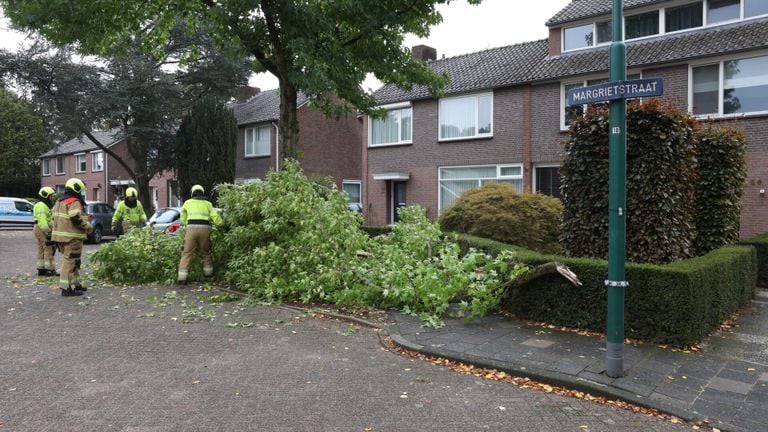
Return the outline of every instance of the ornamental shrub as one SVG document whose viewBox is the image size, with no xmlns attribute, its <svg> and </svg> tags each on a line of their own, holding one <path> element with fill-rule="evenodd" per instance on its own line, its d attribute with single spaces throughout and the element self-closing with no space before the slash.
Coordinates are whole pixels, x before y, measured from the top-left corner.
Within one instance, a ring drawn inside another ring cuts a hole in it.
<svg viewBox="0 0 768 432">
<path fill-rule="evenodd" d="M 472 189 L 465 192 L 442 215 L 439 220 L 441 227 L 445 230 L 469 234 L 523 247 L 545 253 L 561 253 L 562 249 L 558 240 L 563 212 L 563 207 L 559 199 L 539 194 L 517 193 L 512 185 L 501 183 L 488 183 L 478 189 Z"/>
<path fill-rule="evenodd" d="M 737 130 L 707 127 L 699 132 L 697 161 L 699 173 L 699 179 L 696 185 L 696 201 L 695 222 L 698 233 L 695 243 L 696 255 L 703 255 L 712 250 L 739 240 L 741 203 L 746 177 L 746 145 L 743 133 Z"/>
<path fill-rule="evenodd" d="M 667 263 L 691 257 L 696 233 L 694 222 L 694 197 L 696 180 L 694 118 L 675 108 L 654 100 L 642 103 L 630 102 L 627 109 L 627 231 L 627 259 L 634 262 Z M 565 211 L 562 227 L 562 243 L 568 255 L 606 258 L 608 245 L 608 139 L 609 117 L 606 105 L 597 105 L 589 109 L 586 114 L 571 125 L 570 136 L 565 149 L 566 156 L 561 170 Z"/>
</svg>

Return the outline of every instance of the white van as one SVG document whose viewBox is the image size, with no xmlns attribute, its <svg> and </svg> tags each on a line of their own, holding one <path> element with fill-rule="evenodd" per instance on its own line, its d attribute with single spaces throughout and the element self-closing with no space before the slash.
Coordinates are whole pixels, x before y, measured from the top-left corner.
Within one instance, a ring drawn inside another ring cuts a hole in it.
<svg viewBox="0 0 768 432">
<path fill-rule="evenodd" d="M 26 200 L 19 198 L 0 197 L 0 227 L 27 228 L 32 228 L 35 222 L 33 215 L 33 204 Z"/>
</svg>

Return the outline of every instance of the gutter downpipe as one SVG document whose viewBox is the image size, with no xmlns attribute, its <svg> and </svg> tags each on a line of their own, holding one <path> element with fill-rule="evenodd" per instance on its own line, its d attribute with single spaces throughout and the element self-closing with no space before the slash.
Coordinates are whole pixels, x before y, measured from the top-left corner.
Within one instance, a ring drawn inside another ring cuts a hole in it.
<svg viewBox="0 0 768 432">
<path fill-rule="evenodd" d="M 280 153 L 279 140 L 280 138 L 279 133 L 279 129 L 278 125 L 274 122 L 271 122 L 271 123 L 275 130 L 276 134 L 276 143 L 275 148 L 276 146 L 276 151 L 275 170 L 279 172 L 280 166 Z"/>
</svg>

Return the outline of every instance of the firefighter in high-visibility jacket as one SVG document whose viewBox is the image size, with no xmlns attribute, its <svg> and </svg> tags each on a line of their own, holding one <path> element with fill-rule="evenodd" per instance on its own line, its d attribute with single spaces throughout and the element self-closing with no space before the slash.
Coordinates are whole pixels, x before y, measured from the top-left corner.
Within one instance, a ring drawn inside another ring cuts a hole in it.
<svg viewBox="0 0 768 432">
<path fill-rule="evenodd" d="M 203 271 L 205 276 L 213 276 L 213 262 L 210 251 L 210 240 L 212 226 L 221 224 L 222 219 L 211 203 L 205 199 L 204 188 L 199 185 L 194 185 L 191 189 L 191 198 L 185 201 L 182 207 L 180 218 L 181 224 L 184 229 L 184 246 L 178 270 L 177 280 L 180 285 L 187 285 L 189 265 L 194 254 L 198 248 L 203 264 Z"/>
<path fill-rule="evenodd" d="M 142 204 L 138 199 L 138 191 L 132 187 L 126 189 L 126 198 L 119 203 L 112 219 L 112 231 L 115 232 L 119 220 L 122 219 L 122 223 L 123 233 L 127 233 L 130 229 L 143 227 L 146 224 L 147 220 Z"/>
<path fill-rule="evenodd" d="M 34 205 L 33 214 L 35 225 L 33 230 L 37 241 L 37 261 L 36 261 L 38 276 L 55 276 L 59 275 L 55 272 L 53 259 L 55 252 L 55 244 L 50 238 L 52 230 L 53 218 L 51 209 L 55 195 L 54 189 L 46 186 L 39 190 L 38 195 L 41 199 Z"/>
<path fill-rule="evenodd" d="M 93 228 L 88 221 L 88 216 L 85 210 L 85 203 L 82 194 L 85 189 L 85 184 L 77 178 L 70 178 L 65 184 L 65 191 L 57 200 L 53 210 L 53 225 L 52 240 L 58 243 L 63 256 L 59 282 L 62 296 L 78 296 L 88 289 L 84 288 L 79 279 L 79 272 L 81 264 L 81 256 L 84 241 Z"/>
</svg>

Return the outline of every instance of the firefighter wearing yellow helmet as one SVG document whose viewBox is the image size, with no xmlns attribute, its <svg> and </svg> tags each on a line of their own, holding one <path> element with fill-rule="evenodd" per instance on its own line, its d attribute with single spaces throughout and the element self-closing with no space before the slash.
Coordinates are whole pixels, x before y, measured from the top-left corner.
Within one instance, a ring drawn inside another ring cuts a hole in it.
<svg viewBox="0 0 768 432">
<path fill-rule="evenodd" d="M 80 296 L 87 290 L 80 282 L 79 275 L 83 243 L 87 236 L 93 229 L 88 220 L 88 216 L 85 210 L 85 202 L 82 195 L 86 187 L 80 179 L 72 178 L 65 183 L 65 191 L 57 200 L 53 210 L 53 223 L 52 240 L 58 243 L 63 256 L 59 282 L 62 296 Z"/>
<path fill-rule="evenodd" d="M 38 193 L 40 200 L 34 205 L 33 214 L 35 225 L 33 230 L 37 241 L 37 259 L 36 261 L 38 276 L 58 276 L 54 269 L 54 264 L 55 244 L 50 239 L 53 223 L 52 209 L 55 196 L 55 192 L 53 188 L 47 186 L 40 189 Z"/>
<path fill-rule="evenodd" d="M 177 280 L 180 285 L 187 285 L 189 266 L 195 251 L 199 249 L 199 253 L 203 262 L 203 271 L 205 276 L 213 276 L 213 263 L 210 251 L 210 241 L 211 229 L 213 225 L 219 225 L 223 220 L 210 202 L 205 199 L 204 188 L 199 185 L 194 185 L 191 189 L 191 198 L 185 201 L 182 207 L 180 219 L 182 227 L 186 227 L 184 234 L 184 247 L 178 270 Z"/>
<path fill-rule="evenodd" d="M 138 191 L 132 187 L 126 188 L 126 198 L 119 203 L 112 219 L 112 231 L 115 232 L 119 220 L 122 219 L 122 226 L 124 234 L 133 228 L 139 228 L 145 225 L 147 220 L 142 204 L 138 199 Z"/>
</svg>

